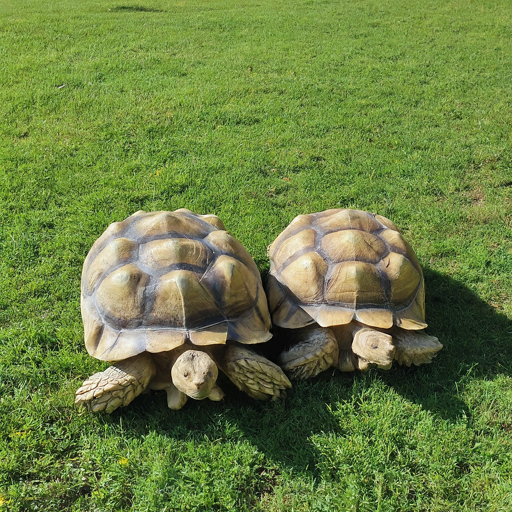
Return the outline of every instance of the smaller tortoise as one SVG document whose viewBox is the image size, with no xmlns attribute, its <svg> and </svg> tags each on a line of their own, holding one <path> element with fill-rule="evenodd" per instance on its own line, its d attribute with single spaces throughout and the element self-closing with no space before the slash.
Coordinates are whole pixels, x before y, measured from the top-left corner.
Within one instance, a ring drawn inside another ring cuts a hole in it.
<svg viewBox="0 0 512 512">
<path fill-rule="evenodd" d="M 296 217 L 269 247 L 270 271 L 267 283 L 267 292 L 273 324 L 285 329 L 283 333 L 291 343 L 279 356 L 279 364 L 292 378 L 303 379 L 312 377 L 332 366 L 342 371 L 364 370 L 372 366 L 389 370 L 393 360 L 405 365 L 428 363 L 442 347 L 437 339 L 422 332 L 425 327 L 424 281 L 421 267 L 412 249 L 392 222 L 384 217 L 358 210 L 335 209 Z"/>
<path fill-rule="evenodd" d="M 104 410 L 109 413 L 118 407 L 127 405 L 144 390 L 166 390 L 170 409 L 180 409 L 188 398 L 219 400 L 225 395 L 216 382 L 219 367 L 239 389 L 256 399 L 278 397 L 291 384 L 279 367 L 244 345 L 263 343 L 270 339 L 270 318 L 261 279 L 255 263 L 240 243 L 225 231 L 223 223 L 215 215 L 196 215 L 185 208 L 172 212 L 138 212 L 123 221 L 112 224 L 91 248 L 83 266 L 81 303 L 86 348 L 92 357 L 114 363 L 108 369 L 90 377 L 76 393 L 76 401 L 94 412 Z"/>
</svg>

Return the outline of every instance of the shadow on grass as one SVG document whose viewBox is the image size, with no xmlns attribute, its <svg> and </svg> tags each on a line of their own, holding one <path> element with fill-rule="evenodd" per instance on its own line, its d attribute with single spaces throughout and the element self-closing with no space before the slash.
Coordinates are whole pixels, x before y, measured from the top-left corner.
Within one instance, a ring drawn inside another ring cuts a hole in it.
<svg viewBox="0 0 512 512">
<path fill-rule="evenodd" d="M 124 5 L 122 6 L 116 6 L 108 9 L 109 12 L 152 12 L 157 13 L 166 12 L 164 11 L 159 9 L 147 7 L 139 5 L 132 5 L 128 6 Z"/>
<path fill-rule="evenodd" d="M 498 312 L 465 285 L 447 276 L 427 269 L 425 273 L 426 285 L 427 333 L 437 336 L 444 347 L 430 365 L 410 368 L 402 367 L 395 368 L 390 372 L 382 372 L 382 379 L 404 397 L 423 406 L 427 410 L 449 420 L 455 420 L 466 407 L 459 397 L 459 391 L 470 378 L 484 378 L 491 379 L 498 375 L 512 375 L 512 323 L 505 315 Z"/>
<path fill-rule="evenodd" d="M 375 389 L 375 385 L 387 386 L 404 398 L 448 421 L 457 421 L 466 407 L 459 392 L 469 378 L 492 378 L 499 374 L 511 375 L 512 349 L 512 324 L 506 316 L 498 313 L 465 286 L 451 278 L 432 271 L 427 271 L 427 319 L 429 323 L 428 333 L 439 337 L 444 347 L 432 364 L 409 368 L 395 366 L 389 371 L 373 370 L 366 374 L 343 374 L 337 371 L 327 372 L 310 381 L 296 383 L 285 401 L 261 403 L 248 399 L 226 380 L 220 383 L 227 395 L 222 403 L 189 401 L 183 410 L 175 412 L 167 410 L 164 394 L 158 393 L 137 399 L 131 407 L 114 413 L 104 421 L 116 423 L 122 420 L 126 434 L 129 428 L 132 436 L 142 436 L 153 430 L 174 439 L 219 442 L 245 439 L 252 443 L 271 460 L 284 464 L 295 471 L 307 472 L 316 477 L 318 453 L 310 437 L 319 433 L 344 435 L 331 411 L 340 403 L 350 403 L 353 399 Z"/>
</svg>

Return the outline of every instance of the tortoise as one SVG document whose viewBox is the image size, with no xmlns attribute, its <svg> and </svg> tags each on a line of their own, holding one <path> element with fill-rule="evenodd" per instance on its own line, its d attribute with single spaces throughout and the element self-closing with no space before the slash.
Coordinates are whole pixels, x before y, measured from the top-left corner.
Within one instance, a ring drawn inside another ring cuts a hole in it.
<svg viewBox="0 0 512 512">
<path fill-rule="evenodd" d="M 313 377 L 332 366 L 342 371 L 366 370 L 371 367 L 390 369 L 393 360 L 406 365 L 428 363 L 442 347 L 437 338 L 426 334 L 424 280 L 420 264 L 411 246 L 405 241 L 397 227 L 387 218 L 360 210 L 344 209 L 332 209 L 325 211 L 296 217 L 269 247 L 270 267 L 266 288 L 273 323 L 281 328 L 288 341 L 287 346 L 278 356 L 278 364 L 294 379 L 304 379 Z"/>
<path fill-rule="evenodd" d="M 256 399 L 278 398 L 291 384 L 279 367 L 247 346 L 264 343 L 272 337 L 269 331 L 271 325 L 266 298 L 258 269 L 250 256 L 239 242 L 227 232 L 221 220 L 216 215 L 197 215 L 186 209 L 173 211 L 137 212 L 123 221 L 111 224 L 90 250 L 84 262 L 81 286 L 81 307 L 87 352 L 94 358 L 114 363 L 104 371 L 91 376 L 76 393 L 76 403 L 84 405 L 93 412 L 104 410 L 109 413 L 121 406 L 126 406 L 143 391 L 166 390 L 169 409 L 180 409 L 189 397 L 199 400 L 206 398 L 217 401 L 225 395 L 217 383 L 219 369 L 241 390 Z"/>
</svg>

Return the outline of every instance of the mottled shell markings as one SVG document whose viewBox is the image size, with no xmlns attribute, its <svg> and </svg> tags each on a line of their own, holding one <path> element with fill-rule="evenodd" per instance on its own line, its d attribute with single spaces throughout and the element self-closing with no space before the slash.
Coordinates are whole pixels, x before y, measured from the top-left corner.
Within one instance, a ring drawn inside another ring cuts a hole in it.
<svg viewBox="0 0 512 512">
<path fill-rule="evenodd" d="M 167 239 L 157 240 L 140 245 L 140 262 L 156 270 L 176 265 L 185 264 L 201 267 L 206 267 L 214 257 L 211 251 L 205 244 L 198 241 L 180 238 L 181 239 Z"/>
<path fill-rule="evenodd" d="M 325 235 L 322 239 L 321 244 L 322 249 L 332 262 L 352 261 L 356 261 L 372 263 L 377 263 L 386 251 L 386 245 L 379 237 L 363 231 L 357 230 L 344 230 Z"/>
<path fill-rule="evenodd" d="M 200 327 L 204 318 L 216 318 L 218 322 L 223 319 L 223 315 L 217 307 L 213 298 L 200 282 L 201 276 L 189 270 L 175 270 L 162 276 L 158 281 L 154 291 L 154 303 L 148 314 L 148 325 L 167 325 L 184 328 Z"/>
<path fill-rule="evenodd" d="M 323 297 L 324 281 L 324 277 L 328 269 L 328 266 L 321 256 L 315 252 L 311 252 L 302 256 L 288 265 L 281 273 L 282 277 L 288 282 L 290 290 L 303 302 L 308 303 L 312 303 L 321 301 Z"/>
<path fill-rule="evenodd" d="M 331 277 L 325 291 L 325 299 L 330 302 L 350 305 L 355 310 L 359 304 L 382 304 L 385 300 L 385 296 L 381 286 L 379 273 L 375 267 L 371 264 L 358 261 L 352 261 L 344 263 L 340 263 L 334 266 L 332 272 Z"/>
<path fill-rule="evenodd" d="M 141 324 L 144 311 L 144 305 L 143 296 L 144 288 L 149 276 L 133 264 L 128 264 L 114 271 L 103 280 L 96 293 L 96 299 L 98 307 L 120 327 L 136 327 Z"/>
<path fill-rule="evenodd" d="M 299 216 L 284 230 L 269 248 L 271 264 L 268 290 L 274 322 L 282 327 L 297 328 L 316 322 L 324 326 L 346 324 L 355 319 L 377 327 L 388 328 L 395 324 L 413 326 L 408 328 L 419 329 L 424 328 L 424 304 L 423 277 L 420 265 L 411 247 L 403 238 L 394 224 L 384 217 L 357 210 L 341 209 Z"/>
<path fill-rule="evenodd" d="M 222 222 L 214 215 L 197 215 L 183 208 L 175 212 L 138 212 L 122 222 L 113 224 L 94 245 L 86 259 L 82 277 L 82 311 L 84 319 L 86 346 L 90 354 L 102 360 L 118 360 L 133 356 L 143 351 L 158 352 L 172 349 L 187 339 L 198 345 L 225 343 L 228 337 L 241 343 L 260 343 L 269 339 L 269 316 L 259 272 L 253 260 L 240 243 L 225 231 Z"/>
<path fill-rule="evenodd" d="M 256 276 L 242 263 L 234 258 L 227 255 L 222 255 L 216 261 L 207 274 L 207 278 L 210 283 L 218 283 L 218 296 L 222 310 L 227 318 L 234 318 L 251 309 L 256 300 L 255 292 L 257 291 L 257 287 Z"/>
</svg>

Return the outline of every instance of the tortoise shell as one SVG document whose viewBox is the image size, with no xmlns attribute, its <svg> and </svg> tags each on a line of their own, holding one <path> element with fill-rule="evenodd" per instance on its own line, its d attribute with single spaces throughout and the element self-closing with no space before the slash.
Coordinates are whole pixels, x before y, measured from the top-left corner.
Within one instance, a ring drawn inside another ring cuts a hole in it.
<svg viewBox="0 0 512 512">
<path fill-rule="evenodd" d="M 396 325 L 406 329 L 425 329 L 424 281 L 421 267 L 411 247 L 404 239 L 395 225 L 387 218 L 358 210 L 335 209 L 296 217 L 269 247 L 270 273 L 267 285 L 267 291 L 273 323 L 284 328 L 300 328 L 315 322 L 324 327 L 344 325 L 356 320 L 369 326 L 386 329 Z"/>
<path fill-rule="evenodd" d="M 262 343 L 271 338 L 268 308 L 259 272 L 253 260 L 240 243 L 228 233 L 219 218 L 213 215 L 197 215 L 184 208 L 173 212 L 138 212 L 123 221 L 111 224 L 91 249 L 84 262 L 81 286 L 81 305 L 85 334 L 85 344 L 90 355 L 105 361 L 118 361 L 146 351 L 153 353 L 172 350 L 189 340 L 196 345 L 225 344 L 228 338 L 246 344 Z"/>
</svg>

